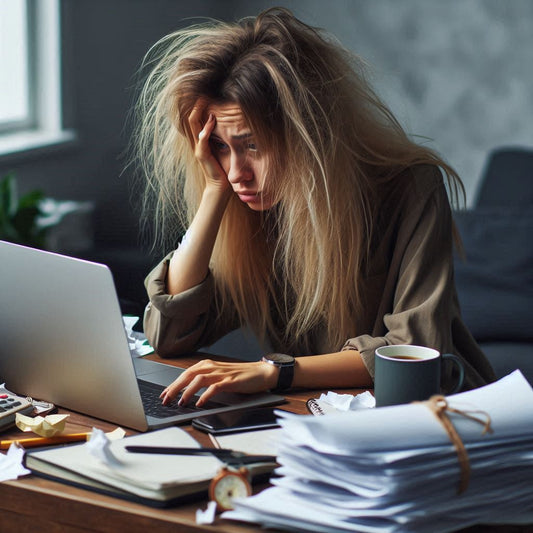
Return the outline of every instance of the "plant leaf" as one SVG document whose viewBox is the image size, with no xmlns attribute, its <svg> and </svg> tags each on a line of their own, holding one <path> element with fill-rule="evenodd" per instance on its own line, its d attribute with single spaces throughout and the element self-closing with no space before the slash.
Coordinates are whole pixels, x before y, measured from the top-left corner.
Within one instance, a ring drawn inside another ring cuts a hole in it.
<svg viewBox="0 0 533 533">
<path fill-rule="evenodd" d="M 39 190 L 31 191 L 20 198 L 18 204 L 18 209 L 25 208 L 34 207 L 38 207 L 39 202 L 44 198 L 44 193 Z"/>
<path fill-rule="evenodd" d="M 16 184 L 15 177 L 11 172 L 0 181 L 0 211 L 4 217 L 9 218 L 7 217 L 13 216 L 17 208 L 17 203 Z"/>
</svg>

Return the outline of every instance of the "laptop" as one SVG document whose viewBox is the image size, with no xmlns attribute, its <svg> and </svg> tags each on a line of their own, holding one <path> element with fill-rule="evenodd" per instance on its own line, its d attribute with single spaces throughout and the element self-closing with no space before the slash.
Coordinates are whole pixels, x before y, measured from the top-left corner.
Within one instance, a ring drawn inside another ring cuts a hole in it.
<svg viewBox="0 0 533 533">
<path fill-rule="evenodd" d="M 199 416 L 255 407 L 275 405 L 285 402 L 284 397 L 267 392 L 250 395 L 220 392 L 200 410 L 193 405 L 178 406 L 176 400 L 170 407 L 162 406 L 158 397 L 163 388 L 175 380 L 185 369 L 132 356 L 111 272 L 105 265 L 0 241 L 0 381 L 16 393 L 51 402 L 62 407 L 140 431 L 144 431 L 187 422 Z M 152 396 L 152 406 L 142 399 L 141 392 Z"/>
</svg>

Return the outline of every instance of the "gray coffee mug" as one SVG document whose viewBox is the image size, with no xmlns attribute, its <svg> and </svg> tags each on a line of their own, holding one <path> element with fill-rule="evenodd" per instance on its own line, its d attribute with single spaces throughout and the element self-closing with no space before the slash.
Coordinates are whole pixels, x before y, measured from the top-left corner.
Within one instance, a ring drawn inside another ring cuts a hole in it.
<svg viewBox="0 0 533 533">
<path fill-rule="evenodd" d="M 452 354 L 442 354 L 438 351 L 427 347 L 408 345 L 391 345 L 378 348 L 375 352 L 375 362 L 374 393 L 377 407 L 408 403 L 414 401 L 422 401 L 441 393 L 441 380 L 442 366 L 445 361 L 452 361 L 456 366 L 459 372 L 458 381 L 452 393 L 459 391 L 464 381 L 464 367 L 460 358 Z"/>
</svg>

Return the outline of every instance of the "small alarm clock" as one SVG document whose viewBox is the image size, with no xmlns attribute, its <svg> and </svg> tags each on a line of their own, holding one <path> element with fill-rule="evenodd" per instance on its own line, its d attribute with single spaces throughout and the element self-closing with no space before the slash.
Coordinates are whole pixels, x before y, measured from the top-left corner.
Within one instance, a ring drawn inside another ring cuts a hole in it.
<svg viewBox="0 0 533 533">
<path fill-rule="evenodd" d="M 237 469 L 233 469 L 225 465 L 212 480 L 209 487 L 209 496 L 210 500 L 215 501 L 217 505 L 217 510 L 224 511 L 233 509 L 233 499 L 247 497 L 252 494 L 252 489 L 249 477 L 249 472 L 244 466 Z"/>
</svg>

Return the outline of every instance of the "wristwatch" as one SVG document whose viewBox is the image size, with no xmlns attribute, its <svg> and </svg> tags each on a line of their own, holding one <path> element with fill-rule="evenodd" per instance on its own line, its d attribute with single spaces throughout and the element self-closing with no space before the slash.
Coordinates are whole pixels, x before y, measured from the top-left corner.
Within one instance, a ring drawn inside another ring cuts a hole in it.
<svg viewBox="0 0 533 533">
<path fill-rule="evenodd" d="M 294 374 L 295 357 L 286 354 L 276 353 L 271 353 L 262 357 L 262 361 L 276 366 L 279 370 L 277 385 L 274 392 L 288 390 L 292 385 Z"/>
</svg>

